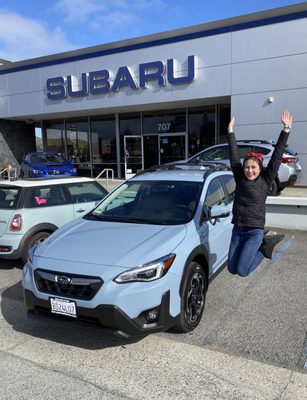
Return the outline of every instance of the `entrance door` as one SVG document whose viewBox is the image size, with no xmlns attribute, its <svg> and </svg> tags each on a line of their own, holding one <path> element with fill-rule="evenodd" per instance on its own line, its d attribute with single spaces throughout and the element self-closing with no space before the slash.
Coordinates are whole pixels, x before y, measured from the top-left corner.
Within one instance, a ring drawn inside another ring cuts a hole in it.
<svg viewBox="0 0 307 400">
<path fill-rule="evenodd" d="M 142 136 L 124 136 L 124 143 L 125 165 L 125 179 L 128 179 L 133 176 L 138 172 L 144 169 L 143 163 L 142 150 Z"/>
<path fill-rule="evenodd" d="M 174 162 L 185 158 L 185 135 L 169 136 L 160 135 L 160 164 L 162 164 L 170 162 Z"/>
<path fill-rule="evenodd" d="M 144 168 L 147 169 L 159 164 L 159 136 L 157 135 L 144 135 L 143 138 L 143 142 L 144 164 Z"/>
</svg>

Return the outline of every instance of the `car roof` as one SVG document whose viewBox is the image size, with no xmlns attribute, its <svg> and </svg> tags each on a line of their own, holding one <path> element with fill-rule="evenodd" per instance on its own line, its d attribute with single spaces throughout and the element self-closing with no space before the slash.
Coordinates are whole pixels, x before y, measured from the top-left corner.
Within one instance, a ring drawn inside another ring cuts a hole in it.
<svg viewBox="0 0 307 400">
<path fill-rule="evenodd" d="M 90 182 L 95 180 L 94 178 L 82 177 L 67 177 L 63 178 L 47 178 L 45 179 L 33 178 L 13 180 L 4 180 L 0 181 L 0 187 L 4 186 L 21 187 L 34 187 L 48 185 L 64 184 L 75 183 Z"/>
<path fill-rule="evenodd" d="M 33 155 L 40 154 L 61 154 L 63 153 L 52 151 L 40 151 L 36 152 L 32 152 L 28 153 L 30 155 L 35 154 Z"/>
<path fill-rule="evenodd" d="M 231 169 L 226 165 L 222 163 L 203 163 L 200 165 L 193 165 L 186 163 L 174 163 L 170 164 L 166 164 L 153 167 L 148 170 L 143 171 L 131 178 L 130 181 L 159 180 L 182 181 L 186 181 L 203 182 L 206 178 L 208 176 L 214 173 L 223 174 L 228 173 L 232 174 Z"/>
</svg>

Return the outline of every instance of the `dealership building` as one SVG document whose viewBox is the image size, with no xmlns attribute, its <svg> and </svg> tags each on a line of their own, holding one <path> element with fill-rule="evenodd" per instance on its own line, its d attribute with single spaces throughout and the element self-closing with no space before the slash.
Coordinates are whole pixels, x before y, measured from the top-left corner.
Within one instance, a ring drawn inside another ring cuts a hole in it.
<svg viewBox="0 0 307 400">
<path fill-rule="evenodd" d="M 35 132 L 41 132 L 43 149 L 63 152 L 77 167 L 80 175 L 96 176 L 104 170 L 113 171 L 116 178 L 123 178 L 154 165 L 186 158 L 209 146 L 226 141 L 227 127 L 231 114 L 236 116 L 236 134 L 238 139 L 263 139 L 276 140 L 282 127 L 280 117 L 283 109 L 289 109 L 295 118 L 288 143 L 298 154 L 303 171 L 302 186 L 307 185 L 307 1 L 289 6 L 112 43 L 13 63 L 0 59 L 0 163 L 7 162 L 19 166 L 25 153 L 36 150 Z"/>
</svg>

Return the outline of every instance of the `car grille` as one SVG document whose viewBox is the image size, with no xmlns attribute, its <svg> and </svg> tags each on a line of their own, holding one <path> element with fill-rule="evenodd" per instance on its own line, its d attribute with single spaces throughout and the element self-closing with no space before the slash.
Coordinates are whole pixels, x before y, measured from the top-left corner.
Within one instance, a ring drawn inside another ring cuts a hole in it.
<svg viewBox="0 0 307 400">
<path fill-rule="evenodd" d="M 51 170 L 50 169 L 47 173 L 49 174 L 47 175 L 61 175 L 66 174 L 69 172 L 67 171 Z"/>
<path fill-rule="evenodd" d="M 34 271 L 34 277 L 36 285 L 39 291 L 45 293 L 53 295 L 85 300 L 91 300 L 102 286 L 103 282 L 101 278 L 97 277 L 78 275 L 60 272 L 49 271 L 38 269 Z"/>
</svg>

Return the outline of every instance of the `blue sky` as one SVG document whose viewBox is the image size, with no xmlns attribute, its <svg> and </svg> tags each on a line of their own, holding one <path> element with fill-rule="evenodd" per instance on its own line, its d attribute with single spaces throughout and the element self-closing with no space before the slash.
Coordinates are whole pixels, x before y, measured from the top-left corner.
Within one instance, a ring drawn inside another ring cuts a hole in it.
<svg viewBox="0 0 307 400">
<path fill-rule="evenodd" d="M 275 0 L 154 0 L 26 0 L 0 0 L 0 59 L 16 61 L 72 50 L 165 31 L 250 13 L 299 3 L 299 1 Z"/>
</svg>

